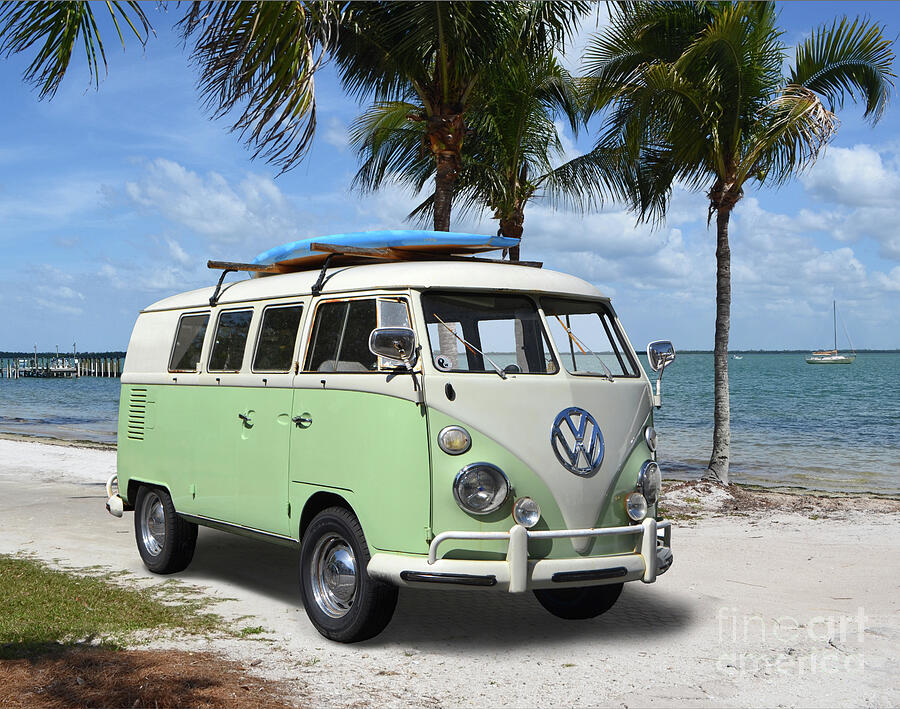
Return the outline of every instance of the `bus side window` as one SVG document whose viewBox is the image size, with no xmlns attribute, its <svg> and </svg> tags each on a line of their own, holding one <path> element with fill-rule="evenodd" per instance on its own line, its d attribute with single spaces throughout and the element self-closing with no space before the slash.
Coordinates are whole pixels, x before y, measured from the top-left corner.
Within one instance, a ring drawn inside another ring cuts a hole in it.
<svg viewBox="0 0 900 709">
<path fill-rule="evenodd" d="M 368 350 L 368 337 L 377 324 L 375 299 L 322 302 L 316 309 L 316 318 L 304 371 L 323 372 L 360 372 L 375 371 L 377 364 L 376 356 Z"/>
<path fill-rule="evenodd" d="M 199 364 L 203 342 L 209 318 L 208 312 L 201 314 L 185 315 L 180 318 L 169 363 L 169 371 L 176 372 L 196 372 Z"/>
<path fill-rule="evenodd" d="M 239 311 L 225 311 L 220 314 L 208 367 L 209 371 L 232 372 L 238 372 L 241 368 L 253 310 L 241 310 Z"/>
<path fill-rule="evenodd" d="M 290 306 L 274 306 L 266 308 L 263 313 L 263 317 L 252 367 L 253 371 L 264 372 L 286 372 L 290 371 L 303 305 L 292 305 Z"/>
</svg>

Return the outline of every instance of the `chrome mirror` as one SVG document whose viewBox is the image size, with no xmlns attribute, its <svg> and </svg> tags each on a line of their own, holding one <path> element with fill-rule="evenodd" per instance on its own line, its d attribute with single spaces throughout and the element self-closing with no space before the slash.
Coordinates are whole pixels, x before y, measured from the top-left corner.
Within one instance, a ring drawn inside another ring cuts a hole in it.
<svg viewBox="0 0 900 709">
<path fill-rule="evenodd" d="M 417 345 L 415 332 L 411 328 L 401 327 L 387 327 L 374 329 L 370 334 L 368 346 L 370 351 L 377 356 L 393 360 L 399 360 L 410 369 L 414 367 L 417 357 Z"/>
<path fill-rule="evenodd" d="M 651 342 L 647 345 L 647 355 L 650 367 L 654 371 L 661 371 L 672 362 L 676 359 L 676 354 L 672 342 L 660 340 Z"/>
<path fill-rule="evenodd" d="M 661 392 L 660 394 L 661 381 L 664 369 L 675 360 L 676 356 L 673 344 L 669 341 L 660 340 L 651 342 L 647 346 L 647 351 L 648 363 L 652 370 L 658 372 L 656 384 L 655 394 L 651 391 L 653 401 L 653 405 L 657 408 L 661 408 Z"/>
</svg>

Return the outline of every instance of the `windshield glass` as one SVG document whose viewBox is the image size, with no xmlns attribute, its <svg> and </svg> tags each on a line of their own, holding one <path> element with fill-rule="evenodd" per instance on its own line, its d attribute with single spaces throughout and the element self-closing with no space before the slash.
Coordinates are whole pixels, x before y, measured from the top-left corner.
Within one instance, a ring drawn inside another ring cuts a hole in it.
<svg viewBox="0 0 900 709">
<path fill-rule="evenodd" d="M 638 377 L 637 366 L 621 334 L 617 329 L 615 321 L 608 306 L 602 302 L 547 298 L 542 298 L 541 303 L 551 334 L 566 368 L 570 373 L 615 377 Z"/>
<path fill-rule="evenodd" d="M 527 297 L 474 293 L 425 293 L 422 298 L 433 362 L 439 370 L 451 372 L 496 372 L 492 361 L 506 374 L 552 374 L 558 371 L 534 302 Z"/>
</svg>

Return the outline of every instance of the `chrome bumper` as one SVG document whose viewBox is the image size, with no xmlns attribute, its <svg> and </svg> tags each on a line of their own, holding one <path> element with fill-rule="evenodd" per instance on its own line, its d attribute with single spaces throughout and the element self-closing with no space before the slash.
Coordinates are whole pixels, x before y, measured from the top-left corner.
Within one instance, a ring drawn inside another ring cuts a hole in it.
<svg viewBox="0 0 900 709">
<path fill-rule="evenodd" d="M 376 552 L 366 568 L 371 576 L 394 584 L 420 587 L 424 584 L 440 584 L 446 586 L 492 587 L 515 593 L 535 588 L 556 588 L 640 580 L 649 584 L 672 565 L 671 522 L 646 519 L 639 525 L 621 527 L 566 530 L 530 531 L 518 524 L 506 532 L 476 532 L 448 531 L 437 535 L 431 543 L 428 558 Z M 592 557 L 529 560 L 528 555 L 528 539 L 616 536 L 636 536 L 634 553 Z M 491 540 L 506 540 L 508 544 L 506 560 L 485 560 L 437 559 L 438 547 L 448 539 Z"/>
</svg>

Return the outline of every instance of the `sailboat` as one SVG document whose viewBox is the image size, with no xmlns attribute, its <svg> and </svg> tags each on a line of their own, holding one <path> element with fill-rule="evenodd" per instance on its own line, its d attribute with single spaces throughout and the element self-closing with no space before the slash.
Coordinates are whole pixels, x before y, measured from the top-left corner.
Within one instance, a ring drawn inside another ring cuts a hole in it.
<svg viewBox="0 0 900 709">
<path fill-rule="evenodd" d="M 811 356 L 806 358 L 806 364 L 852 364 L 855 360 L 856 354 L 851 345 L 852 354 L 839 354 L 837 347 L 836 320 L 836 301 L 833 301 L 834 346 L 834 350 L 816 351 L 812 352 Z"/>
</svg>

